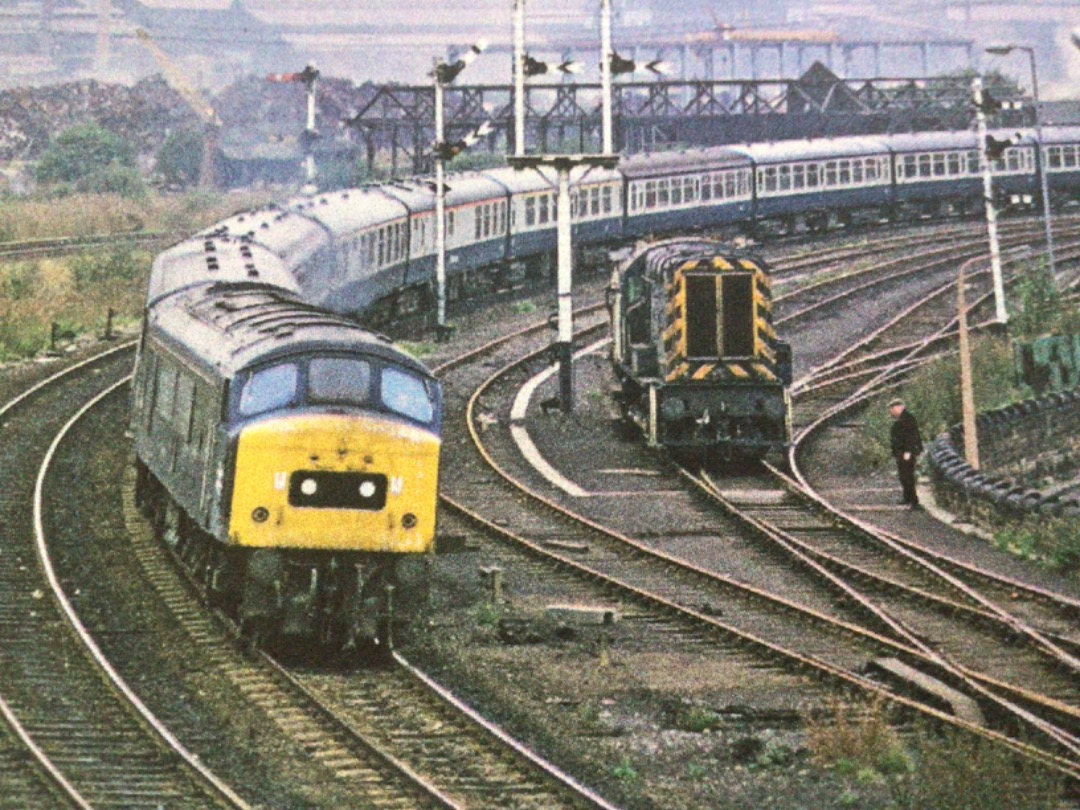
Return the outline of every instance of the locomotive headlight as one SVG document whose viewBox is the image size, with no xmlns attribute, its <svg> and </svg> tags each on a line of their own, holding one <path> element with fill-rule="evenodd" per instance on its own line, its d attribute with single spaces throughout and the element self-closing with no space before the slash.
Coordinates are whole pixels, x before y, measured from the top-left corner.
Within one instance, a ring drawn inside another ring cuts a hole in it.
<svg viewBox="0 0 1080 810">
<path fill-rule="evenodd" d="M 251 517 L 254 522 L 259 523 L 265 522 L 269 517 L 269 510 L 266 508 L 261 506 L 254 509 L 251 514 Z"/>
<path fill-rule="evenodd" d="M 406 513 L 402 518 L 401 524 L 404 529 L 413 529 L 417 524 L 418 520 L 416 515 L 412 513 Z"/>
<path fill-rule="evenodd" d="M 306 495 L 311 496 L 316 493 L 318 486 L 316 481 L 312 478 L 308 478 L 303 480 L 300 486 L 301 492 Z"/>
<path fill-rule="evenodd" d="M 364 499 L 370 498 L 376 493 L 376 484 L 371 481 L 363 481 L 359 487 L 359 493 Z"/>
</svg>

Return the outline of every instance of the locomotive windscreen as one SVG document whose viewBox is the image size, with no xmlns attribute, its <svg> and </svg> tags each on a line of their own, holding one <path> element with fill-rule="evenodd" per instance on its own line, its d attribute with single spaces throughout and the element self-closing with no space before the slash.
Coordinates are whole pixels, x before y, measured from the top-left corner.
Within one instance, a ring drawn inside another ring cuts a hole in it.
<svg viewBox="0 0 1080 810">
<path fill-rule="evenodd" d="M 686 351 L 688 357 L 705 358 L 753 356 L 754 352 L 753 275 L 746 273 L 726 273 L 722 274 L 688 274 L 685 279 L 686 333 Z"/>
<path fill-rule="evenodd" d="M 721 296 L 723 313 L 722 330 L 722 356 L 750 356 L 754 355 L 755 339 L 753 275 L 741 274 L 723 274 L 718 279 L 722 288 Z"/>
<path fill-rule="evenodd" d="M 686 349 L 688 357 L 719 357 L 718 344 L 720 338 L 717 321 L 717 279 L 715 275 L 686 275 Z"/>
</svg>

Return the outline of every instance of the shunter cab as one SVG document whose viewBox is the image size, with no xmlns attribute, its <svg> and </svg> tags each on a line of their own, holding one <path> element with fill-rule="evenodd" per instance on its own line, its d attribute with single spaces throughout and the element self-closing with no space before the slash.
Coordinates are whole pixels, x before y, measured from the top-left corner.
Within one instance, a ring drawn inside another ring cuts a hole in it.
<svg viewBox="0 0 1080 810">
<path fill-rule="evenodd" d="M 757 456 L 782 448 L 790 436 L 787 386 L 791 377 L 790 349 L 777 339 L 772 323 L 770 285 L 766 268 L 759 259 L 706 239 L 661 242 L 638 251 L 616 271 L 612 284 L 613 364 L 621 384 L 620 401 L 626 416 L 641 427 L 651 445 L 718 452 L 724 456 Z"/>
</svg>

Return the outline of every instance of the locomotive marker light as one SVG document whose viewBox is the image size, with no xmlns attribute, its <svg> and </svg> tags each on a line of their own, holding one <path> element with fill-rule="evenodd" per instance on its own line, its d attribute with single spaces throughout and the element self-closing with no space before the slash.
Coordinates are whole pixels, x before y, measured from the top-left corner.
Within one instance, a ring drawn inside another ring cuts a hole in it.
<svg viewBox="0 0 1080 810">
<path fill-rule="evenodd" d="M 316 129 L 316 86 L 320 73 L 313 64 L 308 64 L 300 73 L 267 74 L 266 81 L 281 83 L 303 83 L 307 91 L 307 112 L 306 125 L 302 138 L 302 142 L 305 153 L 305 173 L 306 183 L 303 189 L 303 193 L 312 194 L 317 190 L 315 182 L 316 174 L 316 169 L 314 157 L 314 144 L 318 137 L 318 133 Z"/>
<path fill-rule="evenodd" d="M 1003 56 L 1017 50 L 1026 52 L 1029 58 L 1032 83 L 1032 95 L 1035 112 L 1036 155 L 1042 201 L 1042 212 L 1047 250 L 1047 262 L 1051 277 L 1055 285 L 1058 283 L 1055 260 L 1052 227 L 1052 220 L 1048 184 L 1047 167 L 1043 152 L 1043 142 L 1036 61 L 1033 47 L 1009 43 L 992 45 L 984 49 L 991 55 Z"/>
<path fill-rule="evenodd" d="M 437 62 L 433 71 L 434 90 L 435 139 L 434 150 L 436 175 L 435 186 L 435 203 L 437 336 L 440 341 L 447 340 L 449 329 L 446 322 L 446 273 L 445 162 L 471 144 L 467 140 L 449 145 L 445 143 L 444 93 L 446 86 L 453 82 L 461 72 L 479 56 L 487 46 L 486 40 L 481 39 L 453 63 Z M 461 143 L 461 148 L 453 151 Z M 483 136 L 477 135 L 476 140 Z"/>
<path fill-rule="evenodd" d="M 990 157 L 988 153 L 989 137 L 987 133 L 985 100 L 981 76 L 975 76 L 972 80 L 972 88 L 975 106 L 978 136 L 980 169 L 982 176 L 994 293 L 996 317 L 1000 323 L 1007 324 L 1008 317 L 1005 304 L 1000 251 L 997 227 L 997 215 L 993 197 Z M 995 145 L 1000 142 L 994 141 Z"/>
<path fill-rule="evenodd" d="M 558 189 L 556 206 L 557 248 L 557 338 L 555 346 L 559 364 L 560 393 L 559 398 L 560 410 L 565 414 L 573 411 L 573 313 L 572 296 L 573 262 L 570 174 L 575 166 L 614 168 L 620 159 L 611 150 L 610 101 L 610 54 L 610 0 L 601 0 L 601 26 L 602 42 L 601 69 L 605 89 L 603 93 L 604 125 L 603 130 L 604 154 L 544 155 L 526 155 L 524 137 L 524 82 L 528 57 L 525 53 L 524 18 L 524 0 L 515 0 L 513 20 L 514 29 L 515 127 L 515 154 L 509 157 L 510 166 L 518 170 L 551 166 L 557 171 Z"/>
</svg>

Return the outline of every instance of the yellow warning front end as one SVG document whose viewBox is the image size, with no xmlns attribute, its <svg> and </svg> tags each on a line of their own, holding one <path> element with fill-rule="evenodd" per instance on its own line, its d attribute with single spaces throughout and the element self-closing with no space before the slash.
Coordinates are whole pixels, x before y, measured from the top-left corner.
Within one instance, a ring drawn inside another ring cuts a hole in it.
<svg viewBox="0 0 1080 810">
<path fill-rule="evenodd" d="M 237 446 L 229 528 L 230 544 L 256 548 L 296 548 L 375 552 L 422 553 L 432 549 L 435 533 L 440 438 L 429 430 L 374 415 L 352 414 L 310 414 L 281 416 L 247 426 L 241 432 Z"/>
</svg>

